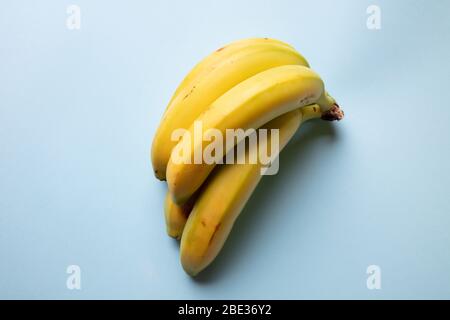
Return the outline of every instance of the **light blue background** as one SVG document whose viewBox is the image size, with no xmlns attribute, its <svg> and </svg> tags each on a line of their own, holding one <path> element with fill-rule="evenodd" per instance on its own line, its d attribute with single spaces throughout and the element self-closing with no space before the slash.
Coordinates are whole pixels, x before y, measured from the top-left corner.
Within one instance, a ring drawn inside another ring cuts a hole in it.
<svg viewBox="0 0 450 320">
<path fill-rule="evenodd" d="M 0 8 L 0 298 L 160 298 L 165 299 L 296 298 L 450 298 L 450 207 L 449 200 L 450 178 L 450 107 L 447 99 L 450 89 L 449 1 L 210 1 L 108 1 L 104 0 L 50 1 L 30 1 L 2 0 Z M 181 79 L 197 61 L 213 50 L 235 39 L 265 35 L 284 40 L 300 50 L 324 79 L 328 88 L 346 111 L 345 121 L 331 124 L 318 122 L 305 125 L 282 154 L 279 175 L 264 178 L 239 219 L 225 247 L 215 263 L 195 281 L 184 274 L 179 263 L 177 243 L 166 236 L 163 215 L 164 184 L 154 179 L 148 156 L 151 140 L 169 98 Z M 74 263 L 82 267 L 82 291 L 66 289 L 66 267 Z M 366 9 L 372 3 L 382 7 L 382 30 L 376 31 L 366 29 Z M 71 31 L 66 28 L 66 6 L 73 3 L 81 7 L 81 31 Z M 382 273 L 382 290 L 366 289 L 367 265 L 380 265 Z"/>
</svg>

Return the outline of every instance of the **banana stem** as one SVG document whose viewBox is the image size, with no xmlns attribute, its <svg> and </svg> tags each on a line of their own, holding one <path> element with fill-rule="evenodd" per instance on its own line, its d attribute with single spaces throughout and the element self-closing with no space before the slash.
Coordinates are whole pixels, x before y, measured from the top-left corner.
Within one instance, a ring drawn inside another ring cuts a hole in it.
<svg viewBox="0 0 450 320">
<path fill-rule="evenodd" d="M 321 111 L 322 109 L 322 114 L 321 118 L 322 120 L 331 121 L 339 121 L 343 119 L 344 115 L 344 113 L 335 100 L 329 93 L 325 91 L 316 103 L 316 105 L 320 106 Z"/>
<path fill-rule="evenodd" d="M 300 108 L 302 115 L 302 122 L 305 122 L 311 119 L 320 118 L 327 121 L 339 121 L 343 119 L 344 113 L 342 109 L 335 103 L 328 111 L 322 112 L 320 107 L 318 104 L 314 104 L 310 105 Z"/>
<path fill-rule="evenodd" d="M 338 121 L 342 120 L 344 116 L 344 112 L 339 106 L 336 102 L 330 109 L 324 112 L 323 113 L 321 117 L 322 120 L 329 121 Z"/>
</svg>

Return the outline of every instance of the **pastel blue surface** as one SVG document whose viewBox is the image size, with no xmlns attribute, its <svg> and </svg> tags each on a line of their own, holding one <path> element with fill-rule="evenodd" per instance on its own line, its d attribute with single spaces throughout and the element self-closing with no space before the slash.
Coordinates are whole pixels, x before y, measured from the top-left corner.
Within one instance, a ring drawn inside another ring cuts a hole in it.
<svg viewBox="0 0 450 320">
<path fill-rule="evenodd" d="M 208 299 L 246 298 L 291 299 L 313 298 L 366 299 L 450 298 L 450 151 L 450 109 L 446 100 L 450 85 L 450 1 L 229 1 L 30 1 L 2 0 L 0 15 L 0 298 L 84 299 L 97 298 Z M 334 124 L 317 122 L 305 125 L 281 155 L 280 174 L 263 179 L 238 221 L 219 258 L 196 281 L 186 276 L 179 263 L 178 244 L 166 236 L 163 215 L 163 202 L 166 186 L 154 178 L 149 160 L 149 146 L 163 111 L 176 85 L 196 62 L 213 50 L 235 39 L 264 36 L 282 39 L 300 50 L 324 79 L 329 91 L 337 98 L 347 114 L 344 122 Z M 66 7 L 73 3 L 81 7 L 81 31 L 66 29 Z M 368 290 L 366 267 L 378 264 L 382 273 L 382 290 Z M 366 8 L 372 3 L 381 6 L 381 30 L 368 30 Z M 82 290 L 67 290 L 67 265 L 80 265 Z"/>
</svg>

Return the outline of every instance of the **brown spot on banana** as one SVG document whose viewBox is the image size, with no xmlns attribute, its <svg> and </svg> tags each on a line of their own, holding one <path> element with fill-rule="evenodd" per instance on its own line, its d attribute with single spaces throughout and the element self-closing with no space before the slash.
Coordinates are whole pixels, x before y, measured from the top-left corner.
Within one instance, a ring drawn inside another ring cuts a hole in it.
<svg viewBox="0 0 450 320">
<path fill-rule="evenodd" d="M 191 95 L 194 90 L 196 87 L 197 86 L 193 86 L 191 90 L 183 97 L 183 101 L 184 100 Z"/>
<path fill-rule="evenodd" d="M 215 229 L 212 234 L 209 240 L 208 245 L 209 246 L 210 246 L 218 230 L 221 225 L 221 223 L 218 223 L 215 228 Z"/>
</svg>

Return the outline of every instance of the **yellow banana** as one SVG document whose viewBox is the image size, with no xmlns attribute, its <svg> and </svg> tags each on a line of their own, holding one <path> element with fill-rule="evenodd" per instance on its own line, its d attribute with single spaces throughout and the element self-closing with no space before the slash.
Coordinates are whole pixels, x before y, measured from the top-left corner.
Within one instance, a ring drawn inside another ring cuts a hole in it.
<svg viewBox="0 0 450 320">
<path fill-rule="evenodd" d="M 204 132 L 214 129 L 220 132 L 222 137 L 226 136 L 226 129 L 243 129 L 258 128 L 277 117 L 283 114 L 310 104 L 317 103 L 323 112 L 327 111 L 335 105 L 335 101 L 324 91 L 324 85 L 320 77 L 313 71 L 306 67 L 298 65 L 285 65 L 261 72 L 235 86 L 220 97 L 204 112 L 188 130 L 173 150 L 167 166 L 166 176 L 169 189 L 175 203 L 182 204 L 200 187 L 214 167 L 215 163 L 209 164 L 203 161 L 203 151 L 207 144 L 202 139 Z M 238 143 L 240 139 L 236 139 L 234 144 L 227 143 L 221 150 L 216 150 L 215 158 L 220 159 Z M 196 140 L 198 124 L 202 126 L 201 138 Z M 201 160 L 196 156 L 200 154 Z M 194 163 L 200 160 L 202 163 Z"/>
<path fill-rule="evenodd" d="M 220 251 L 231 230 L 234 222 L 242 210 L 261 178 L 261 164 L 247 164 L 222 165 L 215 170 L 206 183 L 200 190 L 200 194 L 196 201 L 185 225 L 181 240 L 181 250 L 180 255 L 182 266 L 187 273 L 194 276 L 208 266 L 214 259 Z M 319 105 L 312 105 L 286 113 L 266 124 L 263 128 L 272 129 L 279 129 L 280 151 L 287 143 L 298 129 L 301 123 L 309 119 L 320 117 L 321 113 Z M 257 148 L 247 149 L 247 158 L 250 153 L 258 153 Z M 269 134 L 267 140 L 271 139 Z"/>
<path fill-rule="evenodd" d="M 156 177 L 161 180 L 166 179 L 166 169 L 172 149 L 176 145 L 176 141 L 172 141 L 171 136 L 175 129 L 189 128 L 193 121 L 208 108 L 210 104 L 230 89 L 241 82 L 261 72 L 277 66 L 298 64 L 308 66 L 307 61 L 296 51 L 292 47 L 277 40 L 269 39 L 248 39 L 240 41 L 236 44 L 232 44 L 213 54 L 194 68 L 194 69 L 180 85 L 166 110 L 153 140 L 151 154 L 153 167 Z"/>
<path fill-rule="evenodd" d="M 295 50 L 292 46 L 282 41 L 270 38 L 249 38 L 232 42 L 214 51 L 196 65 L 194 67 L 181 82 L 175 91 L 168 105 L 167 104 L 166 110 L 172 106 L 178 103 L 178 99 L 183 98 L 195 85 L 197 81 L 217 67 L 220 62 L 235 54 L 240 50 L 245 47 L 263 44 L 273 44 L 287 47 L 288 49 Z"/>
</svg>

